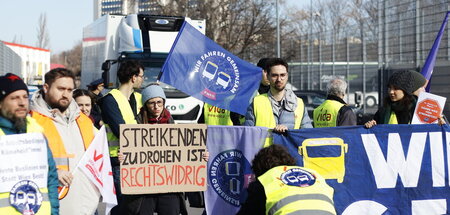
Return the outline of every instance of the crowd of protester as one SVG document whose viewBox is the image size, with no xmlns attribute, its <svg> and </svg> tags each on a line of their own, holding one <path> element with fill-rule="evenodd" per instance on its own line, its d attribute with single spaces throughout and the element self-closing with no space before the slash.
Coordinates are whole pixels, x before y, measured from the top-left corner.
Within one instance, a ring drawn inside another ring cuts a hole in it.
<svg viewBox="0 0 450 215">
<path fill-rule="evenodd" d="M 101 198 L 99 191 L 80 171 L 73 171 L 77 164 L 101 126 L 106 127 L 115 188 L 119 204 L 112 210 L 111 214 L 151 214 L 155 213 L 167 215 L 187 214 L 184 193 L 147 194 L 143 195 L 125 195 L 121 193 L 120 178 L 120 169 L 121 155 L 119 147 L 119 124 L 173 124 L 174 121 L 169 110 L 165 108 L 166 96 L 162 88 L 156 84 L 151 84 L 138 93 L 144 79 L 144 67 L 136 61 L 128 61 L 121 64 L 117 73 L 120 84 L 118 88 L 111 90 L 104 95 L 104 84 L 102 79 L 95 80 L 87 86 L 88 90 L 75 88 L 75 76 L 72 71 L 62 68 L 56 68 L 46 73 L 44 86 L 29 99 L 28 87 L 19 76 L 8 74 L 0 77 L 0 135 L 5 135 L 40 132 L 46 136 L 48 148 L 48 180 L 47 189 L 40 191 L 45 197 L 40 210 L 47 214 L 95 214 Z M 269 128 L 273 132 L 285 132 L 291 129 L 300 129 L 317 127 L 356 126 L 356 115 L 343 100 L 347 87 L 346 81 L 340 78 L 333 78 L 327 85 L 327 97 L 325 102 L 314 110 L 313 116 L 309 116 L 303 100 L 297 97 L 288 86 L 289 66 L 282 58 L 262 58 L 257 65 L 262 68 L 262 76 L 260 88 L 244 116 L 226 110 L 210 113 L 212 105 L 205 104 L 200 122 L 210 125 L 230 125 L 261 126 Z M 315 171 L 295 166 L 295 160 L 280 146 L 274 145 L 272 139 L 268 137 L 263 148 L 256 156 L 252 163 L 257 179 L 249 188 L 249 197 L 238 214 L 266 214 L 266 205 L 275 204 L 284 196 L 304 193 L 306 189 L 296 189 L 288 185 L 273 193 L 267 192 L 278 174 L 288 168 L 297 168 L 317 176 L 317 186 L 311 187 L 311 193 L 319 193 L 331 198 L 328 202 L 317 204 L 314 209 L 329 214 L 335 214 L 332 198 L 332 190 Z M 380 108 L 373 119 L 364 125 L 368 128 L 380 124 L 410 124 L 419 93 L 423 91 L 427 81 L 420 73 L 413 71 L 401 71 L 393 74 L 388 81 L 389 93 L 384 106 Z M 23 214 L 18 209 L 8 204 L 0 206 L 0 214 Z M 301 206 L 284 206 L 278 205 L 280 214 L 304 210 Z M 446 123 L 440 118 L 440 124 Z M 0 197 L 5 197 L 4 192 Z"/>
</svg>

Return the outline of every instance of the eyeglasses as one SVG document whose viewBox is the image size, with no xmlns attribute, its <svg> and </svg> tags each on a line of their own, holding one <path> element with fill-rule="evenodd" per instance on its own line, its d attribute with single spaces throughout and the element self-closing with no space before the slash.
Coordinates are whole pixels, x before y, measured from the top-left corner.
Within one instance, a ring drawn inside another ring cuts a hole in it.
<svg viewBox="0 0 450 215">
<path fill-rule="evenodd" d="M 158 100 L 160 101 L 152 102 L 151 102 L 146 103 L 150 106 L 155 107 L 157 105 L 159 107 L 163 106 L 163 102 L 164 104 L 163 100 Z"/>
<path fill-rule="evenodd" d="M 147 78 L 144 74 L 140 75 L 136 75 L 139 77 L 143 79 L 144 80 L 148 79 Z"/>
<path fill-rule="evenodd" d="M 286 73 L 283 73 L 279 74 L 270 74 L 270 76 L 272 79 L 276 79 L 280 78 L 282 80 L 286 78 L 288 74 Z"/>
</svg>

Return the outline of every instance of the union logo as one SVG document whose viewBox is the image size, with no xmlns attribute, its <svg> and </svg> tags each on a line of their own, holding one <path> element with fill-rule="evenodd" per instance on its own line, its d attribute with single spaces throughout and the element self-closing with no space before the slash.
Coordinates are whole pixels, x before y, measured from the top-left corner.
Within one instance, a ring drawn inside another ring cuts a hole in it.
<svg viewBox="0 0 450 215">
<path fill-rule="evenodd" d="M 38 211 L 41 206 L 43 198 L 41 192 L 40 192 L 37 184 L 32 181 L 28 180 L 24 180 L 19 182 L 13 186 L 10 192 L 10 198 L 9 198 L 11 206 L 12 206 L 18 211 L 22 214 L 34 214 Z"/>
<path fill-rule="evenodd" d="M 211 186 L 216 193 L 225 201 L 236 207 L 240 207 L 240 202 L 244 201 L 247 195 L 247 191 L 243 188 L 247 188 L 249 183 L 254 180 L 254 176 L 251 170 L 251 165 L 240 150 L 227 150 L 217 155 L 212 161 L 209 170 L 209 178 Z"/>
</svg>

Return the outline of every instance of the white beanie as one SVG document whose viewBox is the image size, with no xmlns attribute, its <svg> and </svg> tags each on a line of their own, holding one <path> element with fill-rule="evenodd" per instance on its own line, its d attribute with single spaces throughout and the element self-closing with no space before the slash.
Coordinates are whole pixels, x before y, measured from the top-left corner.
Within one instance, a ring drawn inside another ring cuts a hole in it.
<svg viewBox="0 0 450 215">
<path fill-rule="evenodd" d="M 166 97 L 164 92 L 162 88 L 158 85 L 151 85 L 147 87 L 141 92 L 142 96 L 142 104 L 144 104 L 150 99 L 154 98 L 159 97 L 165 100 L 166 100 Z"/>
</svg>

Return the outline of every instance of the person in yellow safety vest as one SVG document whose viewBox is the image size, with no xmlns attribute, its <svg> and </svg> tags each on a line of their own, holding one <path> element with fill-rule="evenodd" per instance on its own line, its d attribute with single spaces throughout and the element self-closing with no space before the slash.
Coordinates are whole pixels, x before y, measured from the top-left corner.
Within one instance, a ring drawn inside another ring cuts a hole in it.
<svg viewBox="0 0 450 215">
<path fill-rule="evenodd" d="M 220 108 L 209 104 L 208 103 L 204 103 L 203 112 L 198 121 L 198 123 L 203 123 L 203 122 L 208 125 L 233 125 L 233 121 L 231 120 L 230 111 L 225 109 Z"/>
<path fill-rule="evenodd" d="M 119 67 L 117 74 L 120 84 L 119 88 L 111 90 L 108 94 L 104 96 L 100 102 L 100 105 L 102 114 L 102 118 L 106 126 L 108 142 L 109 146 L 114 183 L 118 200 L 118 206 L 114 207 L 111 212 L 111 215 L 118 214 L 121 203 L 120 174 L 120 164 L 118 159 L 119 143 L 119 128 L 120 124 L 138 124 L 137 118 L 138 112 L 142 106 L 142 94 L 133 91 L 140 88 L 145 78 L 144 68 L 138 61 L 124 61 Z"/>
<path fill-rule="evenodd" d="M 347 87 L 347 83 L 342 79 L 335 77 L 327 84 L 327 98 L 321 105 L 314 109 L 313 116 L 313 122 L 315 128 L 324 127 L 347 126 L 352 126 L 357 124 L 356 116 L 352 109 L 348 107 L 344 100 L 343 100 L 345 96 Z"/>
<path fill-rule="evenodd" d="M 323 177 L 314 170 L 296 166 L 295 158 L 291 156 L 284 146 L 277 144 L 261 149 L 255 156 L 252 162 L 252 169 L 255 175 L 256 180 L 250 183 L 248 189 L 248 197 L 242 205 L 237 215 L 274 215 L 297 214 L 327 214 L 331 215 L 336 214 L 333 199 L 334 192 L 333 188 L 328 185 Z"/>
<path fill-rule="evenodd" d="M 75 171 L 80 160 L 93 139 L 97 131 L 89 117 L 82 113 L 72 96 L 75 85 L 75 76 L 73 72 L 64 68 L 57 68 L 51 70 L 45 74 L 45 82 L 42 89 L 34 94 L 31 100 L 31 115 L 44 129 L 44 134 L 48 140 L 48 144 L 53 154 L 58 171 L 58 177 L 61 188 L 59 192 L 61 214 L 69 215 L 74 214 L 92 214 L 96 211 L 100 198 L 100 193 L 85 174 L 80 171 Z"/>
<path fill-rule="evenodd" d="M 412 120 L 419 93 L 424 91 L 427 82 L 424 76 L 418 72 L 411 70 L 403 70 L 393 73 L 388 81 L 388 95 L 385 100 L 384 106 L 375 113 L 373 120 L 372 120 L 364 124 L 367 129 L 378 124 L 410 124 Z"/>
<path fill-rule="evenodd" d="M 243 124 L 243 116 L 237 113 L 211 105 L 207 103 L 204 103 L 203 111 L 197 122 L 198 123 L 203 123 L 209 125 L 228 125 L 230 126 L 235 125 L 239 125 Z"/>
<path fill-rule="evenodd" d="M 312 124 L 304 105 L 303 100 L 297 97 L 291 89 L 287 89 L 286 86 L 288 82 L 288 64 L 282 58 L 271 58 L 267 60 L 266 65 L 267 74 L 270 84 L 270 89 L 268 93 L 259 95 L 255 97 L 252 104 L 248 107 L 244 124 L 246 126 L 261 126 L 273 129 L 274 132 L 279 132 L 283 133 L 289 129 L 312 128 Z M 272 140 L 269 136 L 264 146 L 266 147 L 272 144 Z"/>
<path fill-rule="evenodd" d="M 4 76 L 0 76 L 0 136 L 7 135 L 29 133 L 35 133 L 33 132 L 43 133 L 43 128 L 32 118 L 27 116 L 29 109 L 29 97 L 28 88 L 21 78 L 13 74 L 9 73 Z M 47 160 L 48 164 L 47 179 L 47 185 L 48 186 L 36 189 L 32 186 L 30 187 L 35 194 L 39 193 L 42 197 L 42 202 L 38 202 L 30 207 L 28 208 L 33 209 L 33 213 L 39 215 L 50 214 L 55 215 L 59 215 L 58 186 L 58 177 L 54 160 L 49 147 L 47 147 Z M 16 215 L 23 214 L 25 208 L 15 206 L 14 198 L 10 198 L 10 191 L 6 192 L 0 191 L 0 214 Z M 32 164 L 33 160 L 29 162 Z"/>
</svg>

